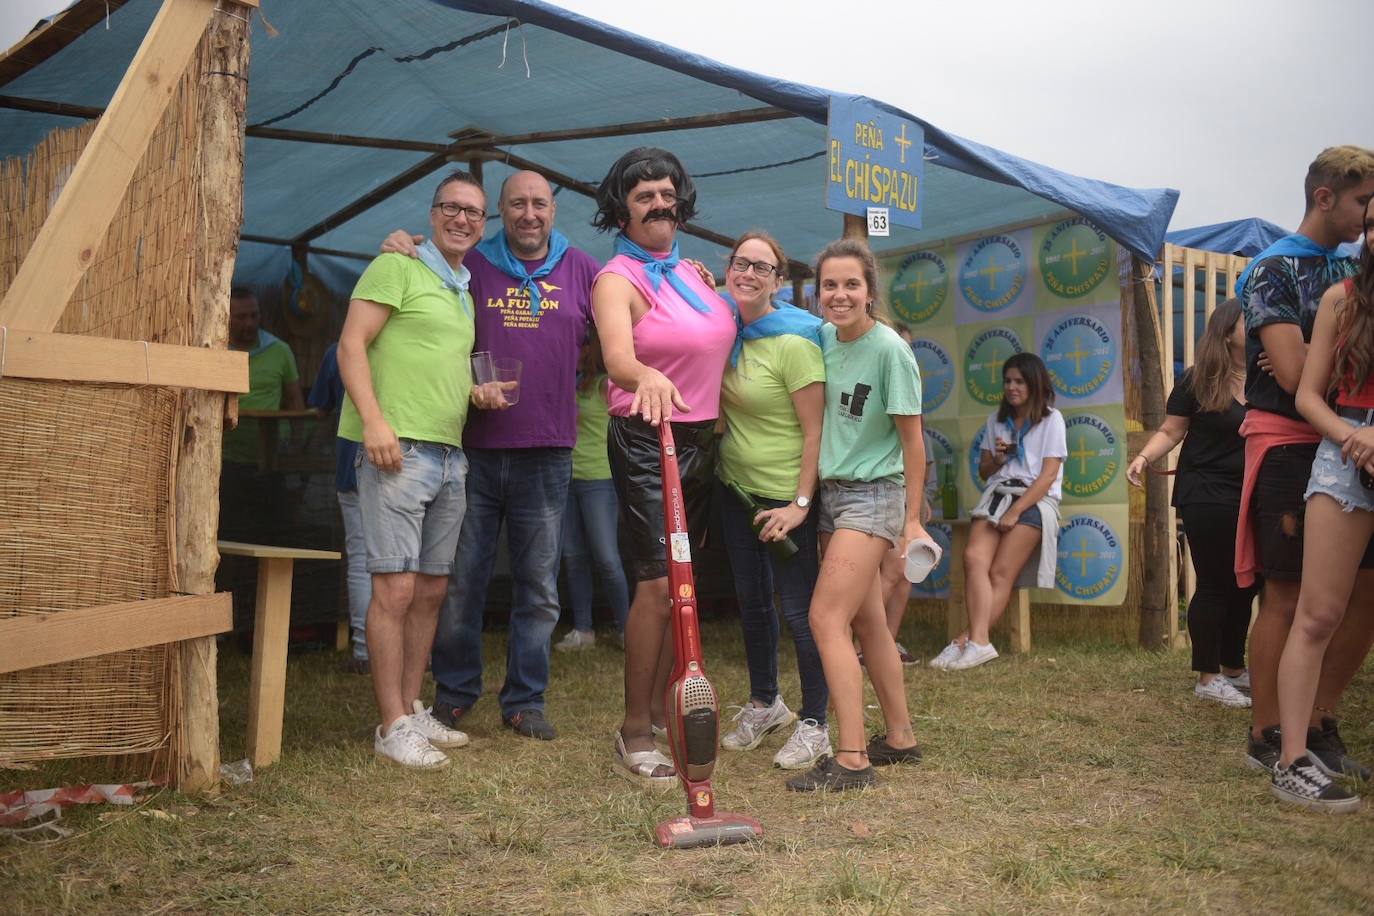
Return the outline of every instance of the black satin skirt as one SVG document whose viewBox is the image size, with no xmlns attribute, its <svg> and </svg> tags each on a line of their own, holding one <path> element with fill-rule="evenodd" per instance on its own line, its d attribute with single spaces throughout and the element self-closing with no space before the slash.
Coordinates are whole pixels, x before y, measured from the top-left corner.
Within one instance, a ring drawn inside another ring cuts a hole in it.
<svg viewBox="0 0 1374 916">
<path fill-rule="evenodd" d="M 622 551 L 631 560 L 633 573 L 639 581 L 666 577 L 667 567 L 661 461 L 657 429 L 639 417 L 611 416 L 608 429 L 608 454 L 612 477 L 619 502 L 619 539 Z M 684 497 L 689 533 L 694 554 L 703 546 L 708 528 L 715 463 L 715 420 L 688 423 L 673 422 L 672 427 Z"/>
</svg>

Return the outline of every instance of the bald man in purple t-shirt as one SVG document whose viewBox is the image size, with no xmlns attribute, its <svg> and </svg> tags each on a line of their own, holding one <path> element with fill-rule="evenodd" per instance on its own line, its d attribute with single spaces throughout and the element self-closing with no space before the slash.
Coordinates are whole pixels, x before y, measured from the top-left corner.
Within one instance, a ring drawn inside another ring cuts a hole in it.
<svg viewBox="0 0 1374 916">
<path fill-rule="evenodd" d="M 550 741 L 557 733 L 544 715 L 551 637 L 560 612 L 557 585 L 561 528 L 571 473 L 571 450 L 576 438 L 575 379 L 577 358 L 591 319 L 590 289 L 600 264 L 553 228 L 556 204 L 550 184 L 538 173 L 523 171 L 511 175 L 502 186 L 498 202 L 503 229 L 467 256 L 476 327 L 475 351 L 490 351 L 494 359 L 511 357 L 523 362 L 516 403 L 506 408 L 471 411 L 464 432 L 464 449 L 468 458 L 467 507 L 448 595 L 441 613 L 432 658 L 436 689 L 433 716 L 453 728 L 479 698 L 482 690 L 481 625 L 501 527 L 505 522 L 512 573 L 512 597 L 506 679 L 499 696 L 503 721 L 519 735 Z M 414 247 L 409 235 L 397 231 L 383 248 L 408 253 Z M 480 393 L 474 395 L 475 406 L 487 407 Z"/>
</svg>

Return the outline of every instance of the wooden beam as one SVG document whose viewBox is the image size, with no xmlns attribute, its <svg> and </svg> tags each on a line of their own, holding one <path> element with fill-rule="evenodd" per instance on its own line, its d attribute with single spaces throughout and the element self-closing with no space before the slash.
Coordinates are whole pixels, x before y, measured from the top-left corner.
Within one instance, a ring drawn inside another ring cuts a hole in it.
<svg viewBox="0 0 1374 916">
<path fill-rule="evenodd" d="M 793 112 L 770 106 L 735 111 L 671 118 L 662 118 L 591 127 L 506 135 L 491 135 L 460 141 L 455 145 L 455 153 L 483 148 L 498 148 L 507 146 L 627 136 L 639 134 L 718 127 L 762 122 L 797 117 Z"/>
<path fill-rule="evenodd" d="M 88 336 L 5 329 L 0 331 L 0 376 L 84 382 L 97 382 L 176 387 L 219 392 L 244 393 L 249 392 L 248 361 L 246 352 L 92 337 Z"/>
<path fill-rule="evenodd" d="M 55 55 L 82 35 L 88 30 L 124 5 L 129 0 L 80 0 L 51 18 L 45 25 L 28 33 L 0 56 L 0 85 L 6 84 Z"/>
<path fill-rule="evenodd" d="M 216 0 L 165 0 L 107 108 L 108 117 L 102 117 L 0 304 L 0 325 L 49 332 L 56 326 L 76 287 L 90 266 L 153 134 L 214 11 Z"/>
<path fill-rule="evenodd" d="M 381 138 L 363 136 L 303 131 L 270 127 L 248 126 L 245 131 L 246 136 L 261 139 L 379 149 L 435 153 L 452 151 L 454 144 Z"/>
<path fill-rule="evenodd" d="M 0 108 L 58 115 L 84 119 L 95 119 L 103 114 L 105 108 L 4 95 L 0 95 Z"/>
<path fill-rule="evenodd" d="M 345 207 L 298 234 L 290 242 L 296 245 L 305 243 L 335 228 L 443 167 L 447 161 L 447 156 L 441 152 L 427 157 L 393 178 L 355 200 Z"/>
<path fill-rule="evenodd" d="M 117 652 L 208 636 L 228 631 L 232 626 L 232 596 L 228 592 L 124 602 L 90 608 L 0 619 L 0 674 Z"/>
</svg>

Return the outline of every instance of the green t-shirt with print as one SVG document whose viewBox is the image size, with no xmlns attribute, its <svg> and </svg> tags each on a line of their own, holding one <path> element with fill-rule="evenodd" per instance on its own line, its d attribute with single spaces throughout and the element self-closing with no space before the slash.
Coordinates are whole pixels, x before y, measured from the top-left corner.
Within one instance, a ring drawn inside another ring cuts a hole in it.
<svg viewBox="0 0 1374 916">
<path fill-rule="evenodd" d="M 471 383 L 470 357 L 474 340 L 471 296 L 465 292 L 460 295 L 444 287 L 438 277 L 420 261 L 393 252 L 374 259 L 356 284 L 352 297 L 391 307 L 391 315 L 368 347 L 367 356 L 375 395 L 383 415 L 397 437 L 460 446 L 468 408 Z M 345 396 L 337 435 L 350 440 L 362 442 L 362 421 L 350 397 Z"/>
<path fill-rule="evenodd" d="M 249 351 L 249 371 L 250 391 L 239 396 L 238 406 L 242 410 L 281 410 L 283 385 L 297 382 L 299 377 L 296 362 L 288 344 L 267 332 L 259 331 L 258 344 Z M 243 417 L 234 429 L 224 431 L 222 457 L 224 461 L 248 464 L 258 463 L 261 434 L 259 418 Z"/>
<path fill-rule="evenodd" d="M 886 478 L 902 479 L 903 473 L 902 444 L 891 415 L 919 415 L 922 411 L 920 374 L 911 348 L 890 328 L 878 322 L 859 339 L 848 343 L 838 340 L 835 327 L 827 322 L 821 330 L 826 376 L 826 402 L 820 458 L 820 475 L 825 480 L 870 481 Z"/>
<path fill-rule="evenodd" d="M 611 478 L 608 450 L 609 403 L 606 397 L 608 378 L 605 374 L 600 374 L 591 387 L 584 391 L 580 386 L 575 391 L 575 401 L 577 409 L 577 437 L 572 452 L 572 480 L 605 480 Z"/>
<path fill-rule="evenodd" d="M 718 473 L 722 480 L 735 482 L 750 493 L 774 499 L 790 500 L 797 496 L 803 436 L 791 396 L 795 392 L 826 377 L 822 353 L 815 343 L 793 333 L 746 340 L 736 367 L 726 367 L 721 390 L 721 411 L 725 421 L 725 434 L 720 446 Z"/>
</svg>

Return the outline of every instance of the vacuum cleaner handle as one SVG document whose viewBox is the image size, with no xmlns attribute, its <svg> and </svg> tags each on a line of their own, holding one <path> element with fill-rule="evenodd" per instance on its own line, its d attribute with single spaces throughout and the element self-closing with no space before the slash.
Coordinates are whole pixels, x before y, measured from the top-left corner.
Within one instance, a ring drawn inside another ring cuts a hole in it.
<svg viewBox="0 0 1374 916">
<path fill-rule="evenodd" d="M 691 661 L 696 663 L 695 671 L 704 673 L 703 656 L 697 623 L 696 598 L 691 552 L 691 543 L 676 450 L 670 422 L 664 419 L 659 428 L 665 519 L 665 537 L 670 595 L 675 643 L 674 681 L 686 672 Z"/>
</svg>

